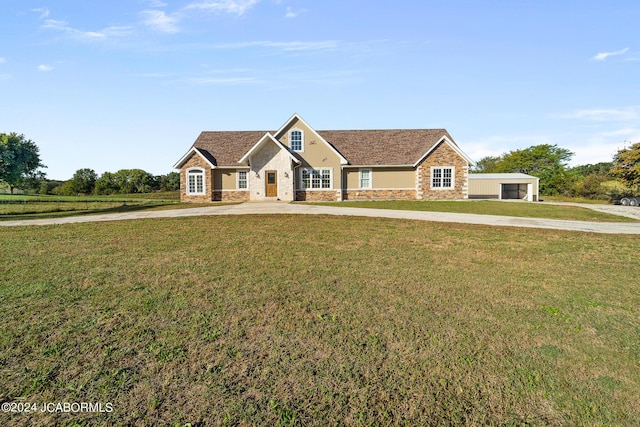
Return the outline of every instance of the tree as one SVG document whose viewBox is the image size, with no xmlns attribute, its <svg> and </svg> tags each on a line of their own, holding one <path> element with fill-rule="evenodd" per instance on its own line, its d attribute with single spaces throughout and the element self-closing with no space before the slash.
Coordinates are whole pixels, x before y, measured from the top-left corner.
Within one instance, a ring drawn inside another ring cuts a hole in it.
<svg viewBox="0 0 640 427">
<path fill-rule="evenodd" d="M 629 188 L 640 187 L 640 142 L 633 144 L 630 148 L 621 149 L 614 157 L 613 166 L 610 173 L 624 182 Z"/>
<path fill-rule="evenodd" d="M 156 180 L 158 183 L 159 190 L 167 192 L 172 191 L 178 191 L 180 184 L 180 174 L 177 172 L 171 172 L 166 175 L 161 175 L 156 177 Z"/>
<path fill-rule="evenodd" d="M 94 190 L 95 194 L 106 195 L 114 194 L 119 192 L 119 188 L 115 178 L 115 174 L 110 172 L 105 172 L 96 180 Z"/>
<path fill-rule="evenodd" d="M 94 190 L 98 176 L 94 170 L 88 168 L 84 168 L 76 171 L 73 176 L 71 180 L 71 187 L 75 193 L 91 194 Z"/>
<path fill-rule="evenodd" d="M 150 191 L 154 180 L 153 175 L 141 169 L 123 169 L 118 171 L 114 174 L 115 180 L 119 188 L 118 192 L 127 194 L 132 193 L 145 193 Z"/>
<path fill-rule="evenodd" d="M 549 195 L 561 193 L 565 189 L 567 182 L 567 173 L 566 169 L 567 163 L 572 157 L 573 153 L 567 149 L 561 148 L 556 145 L 542 144 L 524 149 L 516 150 L 510 152 L 503 155 L 498 163 L 494 167 L 492 172 L 501 173 L 523 173 L 535 176 L 540 178 L 540 193 Z"/>
<path fill-rule="evenodd" d="M 490 173 L 495 171 L 496 165 L 501 161 L 501 157 L 490 156 L 486 156 L 479 160 L 472 168 L 471 172 L 476 173 Z"/>
<path fill-rule="evenodd" d="M 6 182 L 9 186 L 10 193 L 13 194 L 13 188 L 30 179 L 38 177 L 38 168 L 45 167 L 41 162 L 37 145 L 32 140 L 27 140 L 24 136 L 13 133 L 8 134 L 0 133 L 0 181 Z M 39 175 L 44 175 L 41 171 Z"/>
</svg>

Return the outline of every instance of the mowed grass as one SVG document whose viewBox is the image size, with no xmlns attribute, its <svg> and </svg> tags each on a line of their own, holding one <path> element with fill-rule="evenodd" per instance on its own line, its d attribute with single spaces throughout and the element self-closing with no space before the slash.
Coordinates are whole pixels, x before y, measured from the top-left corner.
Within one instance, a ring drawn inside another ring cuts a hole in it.
<svg viewBox="0 0 640 427">
<path fill-rule="evenodd" d="M 639 246 L 637 237 L 348 217 L 267 215 L 166 219 L 5 229 L 0 240 L 0 402 L 112 402 L 114 412 L 98 414 L 0 413 L 0 425 L 337 425 L 640 425 L 640 321 Z"/>
<path fill-rule="evenodd" d="M 515 202 L 483 200 L 431 201 L 411 201 L 390 200 L 386 201 L 353 201 L 331 202 L 313 202 L 309 204 L 345 207 L 387 209 L 463 213 L 522 217 L 604 222 L 637 222 L 632 218 L 624 217 L 595 211 L 587 208 L 572 206 L 564 206 L 539 203 Z"/>
<path fill-rule="evenodd" d="M 199 204 L 189 203 L 180 203 L 179 198 L 179 193 L 172 192 L 170 193 L 154 193 L 104 196 L 48 196 L 0 195 L 0 221 L 30 219 L 38 219 L 100 214 L 191 208 L 216 205 L 221 205 L 221 202 L 203 203 Z"/>
</svg>

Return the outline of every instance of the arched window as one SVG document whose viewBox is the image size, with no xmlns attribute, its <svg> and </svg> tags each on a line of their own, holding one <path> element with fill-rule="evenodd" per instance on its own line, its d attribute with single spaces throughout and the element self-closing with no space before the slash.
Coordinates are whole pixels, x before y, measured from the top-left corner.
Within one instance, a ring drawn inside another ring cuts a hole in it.
<svg viewBox="0 0 640 427">
<path fill-rule="evenodd" d="M 303 151 L 304 144 L 303 143 L 303 132 L 300 130 L 295 129 L 297 130 L 292 130 L 290 133 L 290 142 L 291 150 L 294 151 Z"/>
<path fill-rule="evenodd" d="M 186 177 L 187 186 L 186 193 L 190 195 L 200 195 L 205 194 L 205 171 L 202 169 L 194 169 L 196 168 L 187 170 Z"/>
</svg>

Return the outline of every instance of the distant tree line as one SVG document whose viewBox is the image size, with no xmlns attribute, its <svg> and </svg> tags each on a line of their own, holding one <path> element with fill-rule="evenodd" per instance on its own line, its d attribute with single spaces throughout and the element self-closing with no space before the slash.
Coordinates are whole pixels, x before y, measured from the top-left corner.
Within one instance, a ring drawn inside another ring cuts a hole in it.
<svg viewBox="0 0 640 427">
<path fill-rule="evenodd" d="M 566 166 L 575 153 L 556 145 L 544 144 L 511 151 L 500 156 L 488 156 L 481 159 L 470 170 L 476 173 L 504 173 L 521 172 L 540 178 L 540 194 L 545 195 L 561 195 L 569 197 L 579 197 L 605 199 L 640 194 L 640 142 L 618 151 L 611 162 L 583 165 L 570 168 Z M 179 190 L 179 174 L 176 172 L 155 176 L 141 169 L 122 169 L 114 173 L 106 172 L 98 176 L 94 170 L 87 168 L 77 170 L 71 179 L 66 181 L 49 180 L 40 169 L 45 167 L 40 160 L 38 147 L 34 142 L 17 133 L 0 133 L 0 183 L 8 187 L 10 194 L 16 188 L 42 194 L 70 195 L 83 194 L 95 194 L 100 195 L 142 193 Z"/>
<path fill-rule="evenodd" d="M 38 190 L 40 194 L 69 195 L 86 194 L 104 195 L 119 194 L 146 193 L 159 191 L 166 192 L 179 190 L 179 173 L 171 172 L 165 175 L 159 175 L 155 176 L 141 169 L 122 169 L 114 173 L 106 172 L 99 176 L 93 169 L 84 168 L 76 171 L 71 179 L 64 181 L 53 181 L 45 180 L 41 182 Z"/>
</svg>

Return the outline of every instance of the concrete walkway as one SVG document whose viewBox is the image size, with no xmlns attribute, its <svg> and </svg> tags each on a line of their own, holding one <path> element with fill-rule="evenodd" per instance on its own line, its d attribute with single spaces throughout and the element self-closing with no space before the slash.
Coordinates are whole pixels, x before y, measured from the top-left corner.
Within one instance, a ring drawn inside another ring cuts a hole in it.
<svg viewBox="0 0 640 427">
<path fill-rule="evenodd" d="M 244 203 L 240 204 L 170 210 L 120 213 L 30 220 L 0 221 L 0 226 L 50 225 L 137 219 L 219 215 L 268 214 L 311 214 L 342 215 L 368 217 L 379 217 L 453 223 L 477 224 L 482 225 L 549 229 L 614 234 L 640 234 L 640 223 L 612 223 L 577 221 L 511 217 L 490 215 L 378 209 L 324 206 L 290 203 Z"/>
</svg>

